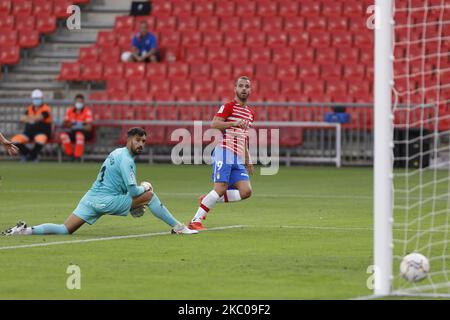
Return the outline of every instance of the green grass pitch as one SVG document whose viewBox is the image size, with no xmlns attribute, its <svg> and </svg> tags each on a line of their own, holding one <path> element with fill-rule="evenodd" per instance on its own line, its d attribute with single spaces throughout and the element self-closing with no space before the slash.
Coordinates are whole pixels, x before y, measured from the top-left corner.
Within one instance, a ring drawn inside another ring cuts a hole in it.
<svg viewBox="0 0 450 320">
<path fill-rule="evenodd" d="M 367 168 L 292 167 L 282 168 L 275 176 L 260 176 L 258 168 L 252 180 L 253 196 L 248 200 L 232 204 L 217 204 L 206 220 L 206 227 L 242 226 L 229 229 L 206 231 L 194 236 L 179 236 L 166 234 L 135 238 L 0 250 L 0 299 L 250 299 L 343 299 L 372 294 L 366 286 L 367 268 L 372 262 L 373 221 L 372 208 L 372 170 Z M 3 161 L 0 167 L 0 228 L 4 229 L 24 219 L 30 226 L 47 222 L 62 223 L 94 181 L 101 164 L 65 164 L 45 163 L 25 165 Z M 196 211 L 199 195 L 211 189 L 210 166 L 149 165 L 138 162 L 138 181 L 150 180 L 161 200 L 180 221 L 187 222 Z M 4 247 L 109 237 L 167 232 L 170 228 L 147 212 L 142 218 L 104 216 L 92 226 L 85 225 L 72 236 L 0 237 L 0 248 Z M 66 289 L 67 268 L 72 263 L 81 268 L 81 290 Z"/>
</svg>

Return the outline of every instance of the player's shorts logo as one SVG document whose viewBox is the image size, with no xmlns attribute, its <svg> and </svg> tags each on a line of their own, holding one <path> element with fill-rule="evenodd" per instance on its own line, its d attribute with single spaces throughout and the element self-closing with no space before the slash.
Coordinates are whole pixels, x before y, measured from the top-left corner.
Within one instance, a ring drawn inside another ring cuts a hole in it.
<svg viewBox="0 0 450 320">
<path fill-rule="evenodd" d="M 244 173 L 242 173 L 239 175 L 249 177 L 248 174 Z"/>
</svg>

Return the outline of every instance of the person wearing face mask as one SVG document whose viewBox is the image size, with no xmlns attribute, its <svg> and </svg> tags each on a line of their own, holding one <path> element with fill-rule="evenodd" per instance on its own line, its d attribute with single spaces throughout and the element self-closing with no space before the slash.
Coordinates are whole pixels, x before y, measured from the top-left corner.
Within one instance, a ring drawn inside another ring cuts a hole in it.
<svg viewBox="0 0 450 320">
<path fill-rule="evenodd" d="M 85 100 L 83 94 L 78 94 L 74 100 L 74 106 L 70 107 L 66 112 L 63 124 L 65 131 L 60 134 L 60 138 L 63 148 L 65 154 L 75 160 L 80 160 L 84 153 L 84 149 L 85 141 L 89 141 L 92 137 L 93 128 L 92 124 L 93 118 L 91 110 L 85 105 Z"/>
<path fill-rule="evenodd" d="M 41 90 L 37 89 L 31 93 L 32 103 L 28 107 L 25 113 L 21 118 L 20 121 L 25 124 L 25 129 L 23 133 L 15 135 L 11 140 L 13 144 L 17 146 L 22 157 L 22 161 L 31 161 L 38 162 L 38 157 L 42 149 L 51 137 L 52 125 L 51 109 L 43 100 L 43 94 Z M 30 150 L 26 145 L 30 142 L 34 142 L 34 148 Z"/>
</svg>

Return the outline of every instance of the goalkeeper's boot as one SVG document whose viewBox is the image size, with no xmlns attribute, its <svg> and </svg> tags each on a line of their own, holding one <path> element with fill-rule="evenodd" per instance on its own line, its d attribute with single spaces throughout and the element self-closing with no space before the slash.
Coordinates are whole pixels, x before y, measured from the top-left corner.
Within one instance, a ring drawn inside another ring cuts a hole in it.
<svg viewBox="0 0 450 320">
<path fill-rule="evenodd" d="M 27 226 L 26 222 L 22 221 L 19 221 L 15 226 L 8 229 L 4 232 L 1 234 L 6 236 L 19 235 L 23 235 L 27 234 L 25 232 L 27 228 Z"/>
<path fill-rule="evenodd" d="M 188 226 L 188 228 L 192 230 L 196 230 L 201 231 L 199 230 L 204 230 L 206 229 L 201 222 L 191 222 Z"/>
<path fill-rule="evenodd" d="M 172 234 L 196 234 L 199 232 L 196 230 L 192 230 L 187 227 L 183 224 L 177 224 L 171 231 Z"/>
</svg>

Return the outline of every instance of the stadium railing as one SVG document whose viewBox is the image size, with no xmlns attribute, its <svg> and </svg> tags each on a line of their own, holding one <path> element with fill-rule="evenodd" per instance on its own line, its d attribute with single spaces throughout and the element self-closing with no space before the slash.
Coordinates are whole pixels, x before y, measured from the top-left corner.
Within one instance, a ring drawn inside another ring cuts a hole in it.
<svg viewBox="0 0 450 320">
<path fill-rule="evenodd" d="M 261 147 L 267 145 L 270 152 L 270 129 L 279 129 L 280 144 L 279 153 L 280 163 L 288 165 L 299 163 L 332 163 L 336 165 L 368 165 L 372 163 L 373 155 L 372 104 L 355 103 L 295 102 L 260 102 L 251 104 L 256 111 L 256 121 L 254 127 Z M 113 148 L 124 144 L 127 129 L 133 126 L 144 126 L 149 132 L 149 152 L 140 158 L 150 161 L 166 162 L 171 160 L 171 148 L 179 142 L 170 140 L 171 133 L 178 128 L 185 128 L 192 134 L 195 121 L 203 121 L 202 130 L 207 130 L 210 121 L 222 103 L 217 101 L 91 101 L 86 103 L 93 110 L 96 135 L 95 142 L 86 146 L 85 160 L 102 160 Z M 29 102 L 27 99 L 0 99 L 0 130 L 9 137 L 24 130 L 19 120 Z M 74 102 L 69 100 L 45 100 L 51 108 L 56 129 L 61 124 L 66 110 Z M 324 121 L 326 114 L 333 113 L 333 108 L 344 106 L 350 117 L 349 123 L 341 123 Z M 43 153 L 44 159 L 61 161 L 61 152 L 56 134 Z M 269 141 L 264 141 L 265 135 L 259 129 L 268 129 Z M 6 159 L 4 151 L 0 149 L 0 158 Z M 203 148 L 210 141 L 201 141 Z"/>
</svg>

